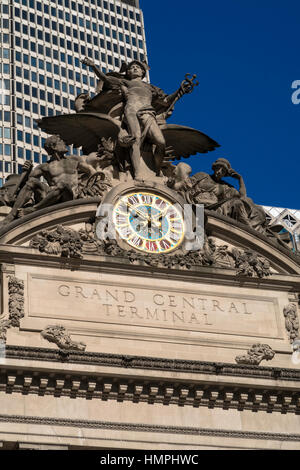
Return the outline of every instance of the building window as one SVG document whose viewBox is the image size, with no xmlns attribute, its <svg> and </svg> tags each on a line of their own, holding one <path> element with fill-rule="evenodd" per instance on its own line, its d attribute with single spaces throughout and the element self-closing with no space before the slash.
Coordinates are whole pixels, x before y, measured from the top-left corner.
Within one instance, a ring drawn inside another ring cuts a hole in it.
<svg viewBox="0 0 300 470">
<path fill-rule="evenodd" d="M 4 150 L 5 156 L 11 156 L 11 146 L 7 144 L 4 145 Z M 11 171 L 9 170 L 4 170 L 7 171 Z"/>
<path fill-rule="evenodd" d="M 4 138 L 10 139 L 11 137 L 11 132 L 10 128 L 4 128 Z"/>
</svg>

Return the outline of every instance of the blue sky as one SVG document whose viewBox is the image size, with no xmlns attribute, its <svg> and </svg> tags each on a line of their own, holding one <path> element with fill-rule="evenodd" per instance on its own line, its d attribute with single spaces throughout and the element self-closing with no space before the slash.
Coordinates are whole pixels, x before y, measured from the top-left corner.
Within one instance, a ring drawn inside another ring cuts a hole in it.
<svg viewBox="0 0 300 470">
<path fill-rule="evenodd" d="M 189 161 L 194 171 L 210 171 L 212 162 L 219 157 L 229 158 L 233 168 L 244 176 L 248 194 L 256 203 L 272 206 L 300 208 L 299 188 L 300 171 L 300 105 L 292 104 L 292 82 L 300 79 L 300 0 L 190 0 L 185 2 L 177 0 L 139 0 L 144 14 L 151 82 L 170 93 L 176 90 L 187 72 L 197 74 L 200 84 L 191 95 L 186 95 L 177 106 L 170 122 L 193 127 L 207 134 L 220 144 L 222 148 L 210 153 L 191 157 Z"/>
</svg>

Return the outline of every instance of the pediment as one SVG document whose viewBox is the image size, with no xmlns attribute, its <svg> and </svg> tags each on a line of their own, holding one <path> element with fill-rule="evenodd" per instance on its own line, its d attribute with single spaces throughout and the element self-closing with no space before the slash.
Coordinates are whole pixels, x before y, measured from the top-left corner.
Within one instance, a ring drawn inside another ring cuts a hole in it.
<svg viewBox="0 0 300 470">
<path fill-rule="evenodd" d="M 194 252 L 185 254 L 175 252 L 169 255 L 149 255 L 144 257 L 138 252 L 135 258 L 117 246 L 110 246 L 110 250 L 98 249 L 95 243 L 88 237 L 83 242 L 81 247 L 75 257 L 84 258 L 92 255 L 94 259 L 103 255 L 114 258 L 123 256 L 132 263 L 143 263 L 143 259 L 149 265 L 164 268 L 180 267 L 184 269 L 193 269 L 199 266 L 232 270 L 236 267 L 232 253 L 254 253 L 262 263 L 266 261 L 270 268 L 268 273 L 287 274 L 300 274 L 300 258 L 290 250 L 281 246 L 275 241 L 226 217 L 211 212 L 207 212 L 206 232 L 218 252 L 217 259 L 211 262 Z M 37 241 L 40 234 L 54 233 L 61 226 L 66 238 L 67 232 L 72 238 L 72 234 L 85 233 L 88 225 L 89 237 L 92 232 L 92 221 L 95 216 L 99 201 L 98 197 L 93 199 L 77 200 L 50 207 L 19 219 L 2 229 L 0 233 L 1 252 L 12 251 L 13 246 L 19 253 L 23 252 L 28 256 L 59 257 L 63 256 L 60 248 L 46 249 L 41 250 Z M 61 243 L 56 239 L 56 247 Z M 156 256 L 160 257 L 159 261 L 155 260 Z"/>
</svg>

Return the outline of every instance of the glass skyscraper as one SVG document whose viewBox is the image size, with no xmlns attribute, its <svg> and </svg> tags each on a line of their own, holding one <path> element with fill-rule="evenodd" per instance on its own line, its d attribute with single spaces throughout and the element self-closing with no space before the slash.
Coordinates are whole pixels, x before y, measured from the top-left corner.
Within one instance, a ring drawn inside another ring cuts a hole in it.
<svg viewBox="0 0 300 470">
<path fill-rule="evenodd" d="M 0 0 L 0 82 L 1 86 L 0 101 L 0 186 L 11 172 L 19 173 L 25 160 L 30 160 L 35 164 L 42 163 L 48 159 L 43 147 L 46 136 L 37 126 L 34 120 L 46 116 L 74 112 L 74 101 L 77 95 L 83 92 L 93 95 L 96 89 L 96 79 L 92 72 L 80 63 L 80 59 L 88 56 L 105 72 L 119 70 L 122 63 L 134 60 L 147 60 L 143 19 L 138 0 Z"/>
<path fill-rule="evenodd" d="M 283 208 L 267 206 L 263 206 L 264 209 L 267 215 L 267 218 L 272 225 L 279 225 L 283 227 L 283 231 L 289 232 L 290 236 L 293 246 L 294 251 L 300 251 L 300 210 Z"/>
</svg>

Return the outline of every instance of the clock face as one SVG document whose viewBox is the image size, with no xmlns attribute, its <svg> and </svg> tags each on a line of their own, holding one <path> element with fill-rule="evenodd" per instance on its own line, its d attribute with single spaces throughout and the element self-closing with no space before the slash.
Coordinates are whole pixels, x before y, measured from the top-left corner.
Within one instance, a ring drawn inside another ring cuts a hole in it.
<svg viewBox="0 0 300 470">
<path fill-rule="evenodd" d="M 183 240 L 185 231 L 183 218 L 180 210 L 164 197 L 150 192 L 141 191 L 127 194 L 121 197 L 114 207 L 113 212 L 113 222 L 119 236 L 131 246 L 146 253 L 168 253 L 179 247 Z"/>
</svg>

